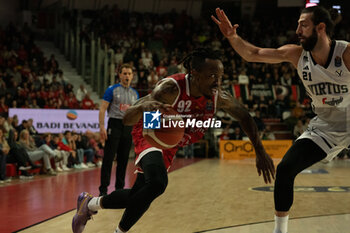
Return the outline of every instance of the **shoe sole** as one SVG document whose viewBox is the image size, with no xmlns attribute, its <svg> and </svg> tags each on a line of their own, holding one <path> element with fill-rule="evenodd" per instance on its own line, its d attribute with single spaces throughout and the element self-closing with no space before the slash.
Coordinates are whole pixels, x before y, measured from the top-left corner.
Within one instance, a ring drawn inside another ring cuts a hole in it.
<svg viewBox="0 0 350 233">
<path fill-rule="evenodd" d="M 85 202 L 88 197 L 88 196 L 84 195 L 87 193 L 85 192 L 84 192 L 80 194 L 77 200 L 77 211 L 73 218 L 72 223 L 72 229 L 74 233 L 78 233 L 82 232 L 84 228 L 83 226 L 83 229 L 74 229 L 76 218 L 78 217 L 84 202 Z M 79 203 L 79 202 L 81 202 L 80 206 Z M 79 231 L 80 230 L 82 231 Z"/>
</svg>

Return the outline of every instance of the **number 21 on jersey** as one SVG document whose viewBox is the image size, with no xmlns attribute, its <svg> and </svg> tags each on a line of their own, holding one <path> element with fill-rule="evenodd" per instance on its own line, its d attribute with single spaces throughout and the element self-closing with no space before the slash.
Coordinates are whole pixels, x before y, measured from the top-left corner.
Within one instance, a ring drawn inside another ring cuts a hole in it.
<svg viewBox="0 0 350 233">
<path fill-rule="evenodd" d="M 191 109 L 190 108 L 192 103 L 191 100 L 182 100 L 178 102 L 177 108 L 177 112 L 190 112 Z"/>
<path fill-rule="evenodd" d="M 309 72 L 303 71 L 303 80 L 310 81 L 312 81 L 311 76 L 311 72 Z"/>
</svg>

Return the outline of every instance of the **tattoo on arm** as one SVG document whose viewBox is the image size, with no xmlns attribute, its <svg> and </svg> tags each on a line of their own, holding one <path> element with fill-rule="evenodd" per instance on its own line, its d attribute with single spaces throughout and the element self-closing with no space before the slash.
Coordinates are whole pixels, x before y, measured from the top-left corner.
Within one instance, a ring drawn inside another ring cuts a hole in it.
<svg viewBox="0 0 350 233">
<path fill-rule="evenodd" d="M 163 103 L 170 104 L 172 105 L 174 102 L 179 92 L 177 85 L 173 81 L 169 80 L 160 84 L 155 88 L 151 94 L 151 95 L 153 98 L 153 99 Z"/>
</svg>

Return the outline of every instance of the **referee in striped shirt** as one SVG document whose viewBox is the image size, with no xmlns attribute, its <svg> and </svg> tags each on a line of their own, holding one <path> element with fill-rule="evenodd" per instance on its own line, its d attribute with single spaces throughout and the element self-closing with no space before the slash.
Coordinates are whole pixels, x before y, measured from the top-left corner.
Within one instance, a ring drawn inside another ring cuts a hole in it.
<svg viewBox="0 0 350 233">
<path fill-rule="evenodd" d="M 99 117 L 100 133 L 102 140 L 106 140 L 104 150 L 104 154 L 101 171 L 101 181 L 99 189 L 100 193 L 100 196 L 106 195 L 110 180 L 113 161 L 117 153 L 116 161 L 117 160 L 116 176 L 115 189 L 122 189 L 125 184 L 125 176 L 130 150 L 132 143 L 132 135 L 131 137 L 132 126 L 127 126 L 123 125 L 122 120 L 126 109 L 134 103 L 139 97 L 138 92 L 134 89 L 130 87 L 131 82 L 133 78 L 133 67 L 128 64 L 122 64 L 119 70 L 119 83 L 108 87 L 103 97 L 99 112 Z M 105 112 L 108 111 L 108 126 L 106 131 L 104 126 Z"/>
</svg>

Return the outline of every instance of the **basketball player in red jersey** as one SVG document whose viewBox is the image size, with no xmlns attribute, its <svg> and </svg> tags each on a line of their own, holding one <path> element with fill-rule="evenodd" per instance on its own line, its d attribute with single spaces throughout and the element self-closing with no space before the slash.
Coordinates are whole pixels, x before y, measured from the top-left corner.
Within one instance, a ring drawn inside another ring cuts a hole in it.
<svg viewBox="0 0 350 233">
<path fill-rule="evenodd" d="M 136 223 L 149 207 L 153 200 L 164 192 L 168 182 L 167 171 L 172 162 L 178 147 L 194 143 L 203 137 L 205 128 L 186 128 L 183 140 L 174 148 L 163 150 L 153 147 L 143 138 L 142 133 L 143 121 L 142 116 L 144 111 L 153 111 L 163 109 L 173 108 L 181 114 L 190 115 L 197 120 L 205 120 L 214 117 L 216 109 L 223 109 L 239 121 L 241 126 L 250 139 L 256 151 L 256 165 L 259 175 L 263 174 L 265 183 L 270 183 L 274 177 L 275 170 L 272 159 L 267 155 L 262 145 L 255 122 L 244 107 L 230 95 L 220 89 L 221 80 L 224 70 L 219 54 L 208 49 L 198 49 L 183 59 L 184 67 L 188 70 L 188 74 L 177 74 L 162 80 L 149 95 L 142 98 L 126 111 L 123 121 L 125 125 L 135 125 L 132 132 L 137 156 L 135 163 L 140 169 L 132 189 L 117 190 L 108 195 L 101 197 L 93 197 L 84 191 L 78 198 L 77 212 L 73 219 L 72 227 L 74 233 L 81 233 L 87 221 L 100 209 L 126 209 L 115 233 L 126 232 Z"/>
</svg>

